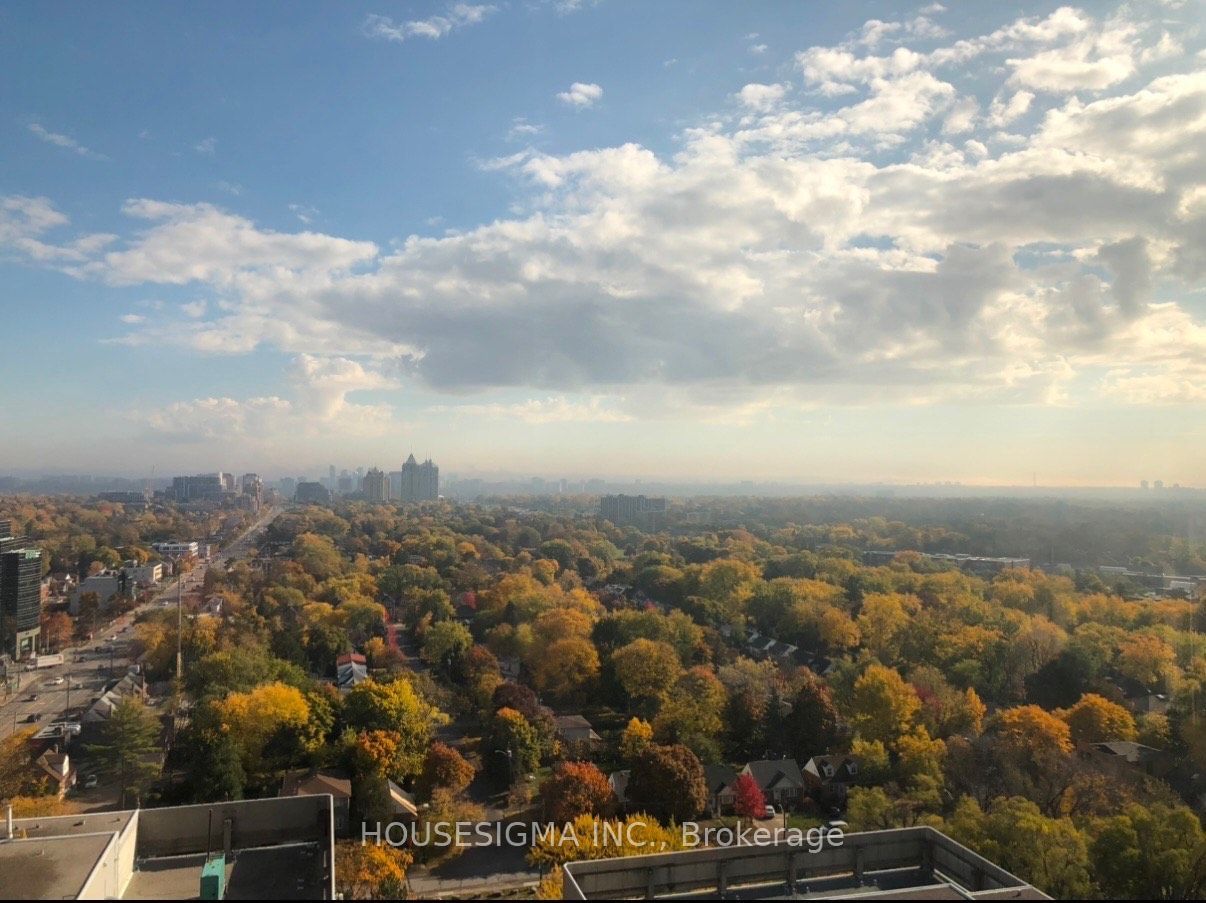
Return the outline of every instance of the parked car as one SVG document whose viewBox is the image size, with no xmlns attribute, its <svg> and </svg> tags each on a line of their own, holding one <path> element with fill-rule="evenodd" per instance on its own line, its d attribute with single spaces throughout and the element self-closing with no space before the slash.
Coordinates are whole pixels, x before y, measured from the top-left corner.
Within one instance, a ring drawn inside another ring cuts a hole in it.
<svg viewBox="0 0 1206 903">
<path fill-rule="evenodd" d="M 56 686 L 61 685 L 65 682 L 65 678 L 61 676 L 52 680 L 51 684 Z"/>
<path fill-rule="evenodd" d="M 39 721 L 41 716 L 39 713 L 31 713 L 24 718 L 25 723 L 35 723 Z"/>
<path fill-rule="evenodd" d="M 26 702 L 35 702 L 38 698 L 38 693 L 30 693 L 26 698 Z"/>
<path fill-rule="evenodd" d="M 761 819 L 773 819 L 776 815 L 776 811 L 774 805 L 766 804 Z"/>
<path fill-rule="evenodd" d="M 83 787 L 86 789 L 92 789 L 98 787 L 98 776 L 95 774 L 89 774 L 84 778 Z"/>
</svg>

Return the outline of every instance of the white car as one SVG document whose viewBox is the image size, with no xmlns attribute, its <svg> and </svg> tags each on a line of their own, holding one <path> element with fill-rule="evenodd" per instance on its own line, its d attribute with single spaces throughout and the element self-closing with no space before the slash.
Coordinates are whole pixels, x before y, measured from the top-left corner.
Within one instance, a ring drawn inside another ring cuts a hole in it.
<svg viewBox="0 0 1206 903">
<path fill-rule="evenodd" d="M 773 819 L 776 815 L 776 811 L 774 805 L 766 804 L 762 816 L 763 819 Z"/>
<path fill-rule="evenodd" d="M 65 682 L 65 678 L 60 676 L 52 680 L 51 684 L 56 686 L 61 685 Z"/>
</svg>

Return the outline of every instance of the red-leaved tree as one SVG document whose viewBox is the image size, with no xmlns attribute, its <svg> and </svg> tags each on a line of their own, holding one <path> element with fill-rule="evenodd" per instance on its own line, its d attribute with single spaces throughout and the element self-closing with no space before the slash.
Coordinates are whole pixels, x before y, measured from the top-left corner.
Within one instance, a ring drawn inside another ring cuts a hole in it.
<svg viewBox="0 0 1206 903">
<path fill-rule="evenodd" d="M 750 818 L 759 818 L 764 815 L 766 802 L 764 795 L 754 778 L 746 773 L 738 776 L 733 786 L 735 801 L 735 811 L 740 816 Z"/>
</svg>

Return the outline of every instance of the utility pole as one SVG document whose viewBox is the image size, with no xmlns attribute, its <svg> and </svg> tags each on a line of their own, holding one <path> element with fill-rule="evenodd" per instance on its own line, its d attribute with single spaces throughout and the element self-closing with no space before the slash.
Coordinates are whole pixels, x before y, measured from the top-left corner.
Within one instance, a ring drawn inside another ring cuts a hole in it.
<svg viewBox="0 0 1206 903">
<path fill-rule="evenodd" d="M 182 572 L 177 581 L 178 592 L 177 605 L 178 622 L 177 620 L 177 640 L 176 673 L 178 682 L 182 682 L 182 584 L 184 576 Z"/>
</svg>

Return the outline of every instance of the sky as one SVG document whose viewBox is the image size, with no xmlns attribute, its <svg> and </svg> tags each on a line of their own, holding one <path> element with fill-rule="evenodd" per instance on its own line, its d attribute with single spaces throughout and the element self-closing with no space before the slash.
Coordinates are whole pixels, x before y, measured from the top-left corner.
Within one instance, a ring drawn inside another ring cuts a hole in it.
<svg viewBox="0 0 1206 903">
<path fill-rule="evenodd" d="M 996 484 L 1135 485 L 1141 478 L 1206 486 L 1206 9 L 1201 1 L 1047 4 L 507 0 L 503 2 L 273 2 L 208 4 L 5 2 L 0 13 L 0 472 L 60 470 L 133 475 L 222 470 L 315 475 L 328 465 L 396 468 L 409 452 L 434 458 L 445 473 L 850 482 L 953 480 Z"/>
</svg>

